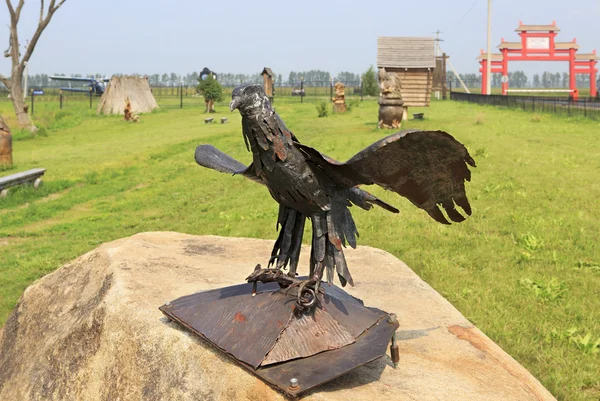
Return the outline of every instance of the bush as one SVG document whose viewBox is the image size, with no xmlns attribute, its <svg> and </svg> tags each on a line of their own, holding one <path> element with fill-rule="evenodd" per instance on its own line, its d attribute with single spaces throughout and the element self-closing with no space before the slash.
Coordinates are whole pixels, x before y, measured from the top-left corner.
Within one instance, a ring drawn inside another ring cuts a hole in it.
<svg viewBox="0 0 600 401">
<path fill-rule="evenodd" d="M 329 107 L 328 102 L 324 101 L 322 101 L 316 105 L 316 108 L 318 112 L 318 117 L 327 117 L 329 113 Z"/>
<path fill-rule="evenodd" d="M 210 74 L 205 77 L 204 81 L 202 78 L 198 79 L 197 91 L 204 96 L 205 101 L 207 106 L 207 112 L 214 112 L 214 103 L 223 100 L 223 88 L 219 82 L 215 79 L 213 75 Z"/>
<path fill-rule="evenodd" d="M 362 75 L 362 85 L 363 95 L 370 96 L 379 96 L 379 87 L 378 82 L 375 71 L 371 65 L 368 70 Z"/>
<path fill-rule="evenodd" d="M 346 108 L 347 108 L 347 112 L 350 112 L 354 107 L 358 107 L 360 105 L 360 101 L 358 100 L 352 100 L 348 102 L 347 101 Z"/>
</svg>

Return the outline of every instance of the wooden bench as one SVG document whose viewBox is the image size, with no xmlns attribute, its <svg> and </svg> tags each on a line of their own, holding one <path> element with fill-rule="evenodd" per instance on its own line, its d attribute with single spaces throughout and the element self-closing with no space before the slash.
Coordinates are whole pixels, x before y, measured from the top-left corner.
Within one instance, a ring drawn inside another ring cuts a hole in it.
<svg viewBox="0 0 600 401">
<path fill-rule="evenodd" d="M 203 121 L 205 121 L 205 124 L 212 123 L 214 119 L 215 118 L 210 117 L 212 118 L 207 118 Z"/>
<path fill-rule="evenodd" d="M 30 170 L 18 173 L 3 177 L 0 177 L 0 197 L 5 198 L 8 194 L 8 189 L 12 187 L 27 183 L 33 183 L 34 188 L 38 188 L 42 183 L 41 176 L 45 174 L 46 169 L 39 168 L 35 168 Z"/>
<path fill-rule="evenodd" d="M 413 115 L 413 119 L 417 119 L 422 120 L 424 119 L 424 113 L 414 113 Z"/>
</svg>

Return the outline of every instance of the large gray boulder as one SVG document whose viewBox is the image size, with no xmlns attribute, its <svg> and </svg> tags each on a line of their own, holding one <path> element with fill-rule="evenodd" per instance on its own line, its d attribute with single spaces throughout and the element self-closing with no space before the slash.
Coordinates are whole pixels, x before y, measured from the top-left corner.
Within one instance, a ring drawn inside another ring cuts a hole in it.
<svg viewBox="0 0 600 401">
<path fill-rule="evenodd" d="M 284 400 L 283 396 L 218 352 L 164 317 L 157 308 L 165 302 L 190 293 L 241 283 L 257 263 L 266 262 L 273 241 L 188 235 L 166 232 L 140 234 L 105 244 L 37 281 L 26 290 L 0 333 L 0 400 Z M 379 249 L 360 247 L 346 252 L 356 283 L 348 292 L 364 300 L 365 304 L 398 314 L 401 334 L 399 368 L 393 369 L 388 357 L 383 357 L 310 392 L 303 400 L 554 400 L 551 394 L 525 369 L 464 318 L 457 310 L 398 259 Z M 308 266 L 306 249 L 300 267 Z"/>
</svg>

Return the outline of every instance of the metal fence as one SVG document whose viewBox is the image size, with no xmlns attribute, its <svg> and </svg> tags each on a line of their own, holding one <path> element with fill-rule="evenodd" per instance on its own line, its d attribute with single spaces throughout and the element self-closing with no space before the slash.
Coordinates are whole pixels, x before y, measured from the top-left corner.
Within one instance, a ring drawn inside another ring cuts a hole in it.
<svg viewBox="0 0 600 401">
<path fill-rule="evenodd" d="M 559 97 L 525 96 L 497 95 L 492 95 L 470 94 L 463 92 L 458 92 L 452 91 L 450 95 L 451 100 L 460 101 L 516 109 L 520 109 L 531 112 L 540 113 L 547 113 L 568 116 L 579 116 L 593 119 L 600 120 L 600 100 L 597 98 L 581 98 L 575 101 L 571 98 Z"/>
</svg>

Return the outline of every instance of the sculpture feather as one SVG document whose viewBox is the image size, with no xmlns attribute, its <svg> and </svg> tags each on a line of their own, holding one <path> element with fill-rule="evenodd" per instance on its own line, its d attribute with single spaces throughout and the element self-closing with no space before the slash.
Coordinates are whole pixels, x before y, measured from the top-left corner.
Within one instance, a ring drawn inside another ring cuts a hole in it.
<svg viewBox="0 0 600 401">
<path fill-rule="evenodd" d="M 466 219 L 455 206 L 459 206 L 467 215 L 471 215 L 471 208 L 466 195 L 464 181 L 470 181 L 471 173 L 468 166 L 475 167 L 475 163 L 464 146 L 450 135 L 442 131 L 402 131 L 375 142 L 343 164 L 298 141 L 271 107 L 260 85 L 247 85 L 236 88 L 232 95 L 231 110 L 238 109 L 242 116 L 242 127 L 245 143 L 253 155 L 253 162 L 247 167 L 210 145 L 202 145 L 197 148 L 195 158 L 199 165 L 222 172 L 241 175 L 267 186 L 272 196 L 280 205 L 277 226 L 281 228 L 273 249 L 269 264 L 276 262 L 274 269 L 258 269 L 247 280 L 251 282 L 278 281 L 282 287 L 298 285 L 298 309 L 309 309 L 315 304 L 323 276 L 326 271 L 328 283 L 332 281 L 335 272 L 343 286 L 354 283 L 342 250 L 348 244 L 355 248 L 358 231 L 349 209 L 353 204 L 368 211 L 374 204 L 396 214 L 399 210 L 358 187 L 363 184 L 376 184 L 408 199 L 440 223 L 460 222 Z M 308 279 L 300 282 L 295 278 L 306 218 L 312 221 L 312 244 Z M 290 267 L 286 279 L 282 278 L 281 270 Z"/>
</svg>

